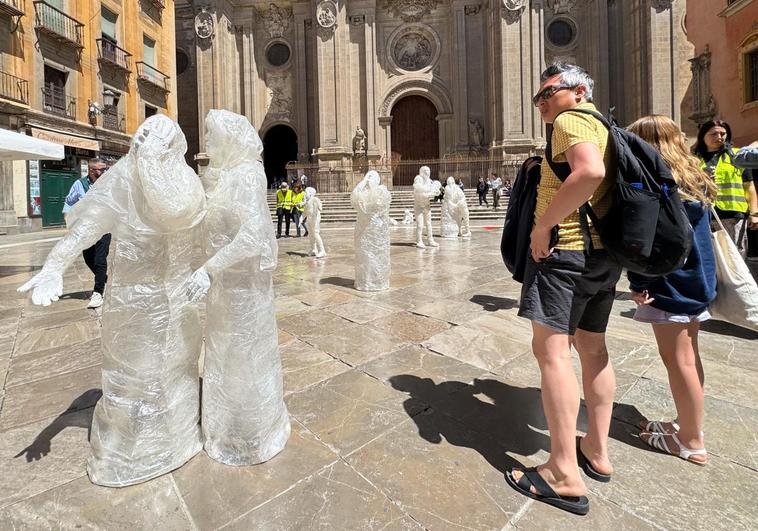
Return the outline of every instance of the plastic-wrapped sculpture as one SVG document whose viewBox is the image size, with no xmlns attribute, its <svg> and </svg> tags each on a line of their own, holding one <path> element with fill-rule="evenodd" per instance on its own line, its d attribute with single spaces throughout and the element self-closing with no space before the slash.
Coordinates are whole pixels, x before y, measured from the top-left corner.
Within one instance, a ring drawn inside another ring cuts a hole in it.
<svg viewBox="0 0 758 531">
<path fill-rule="evenodd" d="M 196 301 L 206 296 L 206 341 L 203 384 L 202 425 L 206 451 L 211 458 L 228 465 L 248 465 L 267 461 L 283 449 L 290 434 L 289 416 L 283 400 L 282 370 L 278 347 L 272 276 L 277 263 L 277 243 L 266 199 L 266 178 L 261 158 L 263 147 L 257 132 L 245 117 L 225 110 L 210 110 L 205 121 L 209 165 L 202 176 L 206 189 L 207 212 L 203 225 L 207 262 L 190 277 L 187 288 L 190 299 Z"/>
<path fill-rule="evenodd" d="M 424 248 L 423 237 L 424 226 L 426 227 L 427 235 L 427 245 L 434 247 L 440 246 L 434 241 L 432 229 L 431 200 L 440 194 L 441 184 L 439 181 L 432 181 L 430 177 L 431 173 L 430 168 L 423 165 L 420 169 L 419 174 L 415 177 L 413 186 L 414 194 L 414 213 L 417 221 L 416 234 L 416 247 Z"/>
<path fill-rule="evenodd" d="M 205 207 L 205 197 L 200 180 L 184 160 L 187 145 L 179 126 L 164 115 L 157 115 L 147 119 L 136 132 L 129 153 L 102 176 L 68 214 L 69 233 L 52 249 L 41 272 L 19 289 L 23 291 L 31 289 L 34 304 L 48 305 L 61 295 L 63 273 L 84 248 L 91 246 L 105 233 L 112 233 L 109 285 L 102 314 L 103 394 L 94 411 L 91 432 L 92 455 L 87 462 L 87 470 L 92 483 L 120 487 L 145 481 L 178 468 L 202 449 L 199 421 L 199 395 L 198 362 L 202 341 L 200 322 L 197 306 L 188 302 L 181 288 L 191 272 L 190 265 L 194 248 L 192 228 L 202 220 Z"/>
<path fill-rule="evenodd" d="M 351 195 L 351 201 L 353 208 L 358 212 L 355 233 L 355 288 L 362 291 L 377 291 L 389 289 L 390 279 L 390 236 L 389 209 L 392 196 L 385 186 L 380 184 L 380 177 L 378 173 L 372 170 L 367 173 L 362 181 L 357 184 Z"/>
<path fill-rule="evenodd" d="M 403 225 L 412 225 L 414 224 L 414 220 L 413 213 L 410 209 L 405 209 L 404 212 L 404 216 L 402 222 Z"/>
<path fill-rule="evenodd" d="M 441 237 L 447 239 L 457 239 L 459 232 L 463 239 L 469 239 L 471 235 L 469 228 L 469 214 L 465 194 L 456 183 L 454 177 L 448 177 L 441 209 Z"/>
<path fill-rule="evenodd" d="M 317 192 L 312 186 L 305 189 L 305 203 L 304 212 L 311 250 L 310 254 L 318 258 L 326 257 L 323 241 L 320 235 L 320 225 L 322 206 L 321 200 L 316 196 Z"/>
</svg>

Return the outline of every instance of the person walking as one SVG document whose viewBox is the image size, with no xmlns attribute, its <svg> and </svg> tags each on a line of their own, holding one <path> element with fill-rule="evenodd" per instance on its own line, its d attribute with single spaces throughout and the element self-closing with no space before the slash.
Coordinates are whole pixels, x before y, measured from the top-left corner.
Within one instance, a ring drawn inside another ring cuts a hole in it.
<svg viewBox="0 0 758 531">
<path fill-rule="evenodd" d="M 666 116 L 652 115 L 637 120 L 628 129 L 656 148 L 670 167 L 684 201 L 685 209 L 694 231 L 692 250 L 682 268 L 661 277 L 649 277 L 629 272 L 628 276 L 633 299 L 638 304 L 634 320 L 651 324 L 668 377 L 677 413 L 676 419 L 668 422 L 653 421 L 641 423 L 640 439 L 652 447 L 699 465 L 704 465 L 708 458 L 703 435 L 704 399 L 704 374 L 698 346 L 698 335 L 700 323 L 710 318 L 708 306 L 716 296 L 716 266 L 710 230 L 710 206 L 717 193 L 717 186 L 700 167 L 699 160 L 688 152 L 683 140 L 682 130 Z"/>
<path fill-rule="evenodd" d="M 296 181 L 292 195 L 292 208 L 291 212 L 293 221 L 296 229 L 296 237 L 301 237 L 301 220 L 305 203 L 305 194 L 300 183 Z"/>
<path fill-rule="evenodd" d="M 279 189 L 276 194 L 277 229 L 276 239 L 281 238 L 282 220 L 285 219 L 285 237 L 289 237 L 291 218 L 291 213 L 293 206 L 293 195 L 285 179 L 281 184 Z"/>
<path fill-rule="evenodd" d="M 502 183 L 501 177 L 498 177 L 496 173 L 493 173 L 490 179 L 489 187 L 492 191 L 493 203 L 493 209 L 497 209 L 499 206 L 499 201 Z"/>
<path fill-rule="evenodd" d="M 597 118 L 586 114 L 572 113 L 572 109 L 596 110 L 592 103 L 594 82 L 585 70 L 576 65 L 556 62 L 541 73 L 541 85 L 533 100 L 544 122 L 554 125 L 541 169 L 531 241 L 531 251 L 527 261 L 518 315 L 530 319 L 532 328 L 532 349 L 541 373 L 541 397 L 550 437 L 550 455 L 547 462 L 537 467 L 506 471 L 506 482 L 521 494 L 576 514 L 586 514 L 589 510 L 585 484 L 580 474 L 578 463 L 589 477 L 602 482 L 609 482 L 613 471 L 608 452 L 608 438 L 616 384 L 605 341 L 605 334 L 621 269 L 605 252 L 596 230 L 588 220 L 588 234 L 582 230 L 578 208 L 589 200 L 600 218 L 606 214 L 612 202 L 613 179 L 605 173 L 612 154 L 608 130 Z M 579 389 L 572 362 L 571 346 L 579 353 L 588 423 L 586 436 L 577 440 L 576 425 L 580 403 Z M 562 182 L 553 169 L 557 164 L 568 164 L 562 168 L 571 173 Z M 553 239 L 556 225 L 558 240 Z"/>
<path fill-rule="evenodd" d="M 83 250 L 82 255 L 87 266 L 94 275 L 94 287 L 87 308 L 92 309 L 101 307 L 104 301 L 103 296 L 107 278 L 107 260 L 111 238 L 111 233 L 103 235 L 93 246 Z M 106 163 L 98 158 L 90 160 L 88 164 L 88 175 L 74 182 L 64 202 L 62 212 L 65 216 L 84 196 L 90 188 L 107 169 Z"/>
<path fill-rule="evenodd" d="M 479 201 L 479 205 L 481 208 L 483 201 L 489 208 L 489 204 L 487 200 L 487 193 L 489 189 L 488 184 L 483 177 L 479 177 L 477 185 L 477 192 Z"/>
<path fill-rule="evenodd" d="M 728 123 L 721 120 L 710 120 L 700 127 L 693 151 L 700 160 L 701 166 L 714 181 L 718 190 L 714 205 L 716 213 L 744 259 L 747 253 L 746 229 L 758 229 L 758 197 L 751 169 L 737 168 L 732 160 L 738 151 L 732 146 L 732 132 Z"/>
</svg>

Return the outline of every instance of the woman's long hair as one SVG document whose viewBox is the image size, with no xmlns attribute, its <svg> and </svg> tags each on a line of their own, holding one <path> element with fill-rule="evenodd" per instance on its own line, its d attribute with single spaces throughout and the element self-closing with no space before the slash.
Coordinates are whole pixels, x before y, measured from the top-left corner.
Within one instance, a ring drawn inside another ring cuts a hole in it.
<svg viewBox="0 0 758 531">
<path fill-rule="evenodd" d="M 696 142 L 692 149 L 693 153 L 702 159 L 705 160 L 709 151 L 704 139 L 709 130 L 715 127 L 723 127 L 726 131 L 727 136 L 724 145 L 723 150 L 726 150 L 730 148 L 732 144 L 732 133 L 730 125 L 726 122 L 722 120 L 709 120 L 700 126 L 698 133 Z"/>
<path fill-rule="evenodd" d="M 651 115 L 639 119 L 628 127 L 630 131 L 636 134 L 656 148 L 660 153 L 669 166 L 682 194 L 685 198 L 697 200 L 709 205 L 716 196 L 717 189 L 715 184 L 701 168 L 699 160 L 687 151 L 684 141 L 683 133 L 674 121 L 663 115 Z"/>
</svg>

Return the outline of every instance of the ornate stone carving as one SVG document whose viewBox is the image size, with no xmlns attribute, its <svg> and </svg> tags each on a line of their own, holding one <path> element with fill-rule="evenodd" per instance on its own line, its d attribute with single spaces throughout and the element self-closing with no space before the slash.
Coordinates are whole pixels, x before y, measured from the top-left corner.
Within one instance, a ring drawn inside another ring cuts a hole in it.
<svg viewBox="0 0 758 531">
<path fill-rule="evenodd" d="M 689 118 L 699 125 L 709 120 L 713 119 L 717 111 L 715 101 L 711 92 L 710 79 L 711 53 L 708 46 L 705 50 L 699 55 L 689 60 L 691 64 L 693 97 L 693 111 Z"/>
<path fill-rule="evenodd" d="M 465 15 L 469 16 L 473 16 L 478 14 L 479 13 L 481 9 L 481 5 L 477 4 L 475 5 L 466 5 L 464 8 Z"/>
<path fill-rule="evenodd" d="M 270 3 L 268 8 L 264 10 L 262 9 L 258 11 L 258 15 L 263 22 L 266 30 L 271 38 L 281 38 L 288 29 L 293 16 L 291 7 L 284 8 L 280 7 L 273 3 Z"/>
<path fill-rule="evenodd" d="M 318 30 L 320 35 L 325 38 L 329 38 L 333 34 L 336 29 L 337 23 L 338 8 L 336 3 L 331 0 L 323 0 L 316 6 L 316 19 L 318 26 Z"/>
<path fill-rule="evenodd" d="M 546 6 L 555 14 L 566 14 L 576 7 L 577 7 L 586 2 L 586 0 L 546 0 Z"/>
<path fill-rule="evenodd" d="M 385 8 L 391 12 L 393 16 L 401 18 L 404 22 L 417 22 L 430 13 L 441 3 L 441 0 L 385 0 Z"/>
<path fill-rule="evenodd" d="M 673 0 L 652 0 L 651 7 L 659 13 L 665 10 L 670 9 L 673 3 Z"/>
<path fill-rule="evenodd" d="M 357 26 L 359 26 L 365 23 L 365 15 L 354 15 L 350 17 L 350 21 L 352 25 Z"/>
<path fill-rule="evenodd" d="M 513 11 L 517 11 L 522 9 L 527 6 L 527 0 L 502 0 L 504 6 L 506 10 Z"/>
<path fill-rule="evenodd" d="M 204 9 L 203 7 L 200 12 L 196 16 L 194 20 L 194 26 L 197 37 L 203 39 L 209 39 L 214 35 L 215 27 L 213 16 Z"/>
<path fill-rule="evenodd" d="M 291 76 L 287 73 L 273 74 L 267 76 L 267 119 L 289 119 L 293 108 L 293 102 Z"/>
<path fill-rule="evenodd" d="M 394 60 L 399 67 L 408 71 L 417 71 L 429 65 L 433 54 L 433 46 L 428 37 L 419 32 L 409 32 L 400 37 L 395 43 L 392 51 Z"/>
</svg>

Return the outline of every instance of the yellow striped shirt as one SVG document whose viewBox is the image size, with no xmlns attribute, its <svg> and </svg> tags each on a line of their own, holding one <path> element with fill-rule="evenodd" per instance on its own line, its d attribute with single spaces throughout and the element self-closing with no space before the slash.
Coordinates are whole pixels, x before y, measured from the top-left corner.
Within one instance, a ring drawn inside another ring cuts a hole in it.
<svg viewBox="0 0 758 531">
<path fill-rule="evenodd" d="M 585 114 L 568 112 L 560 115 L 553 124 L 552 141 L 553 162 L 566 162 L 565 152 L 572 146 L 585 142 L 592 142 L 598 146 L 607 168 L 610 154 L 608 147 L 608 130 L 598 119 Z M 541 168 L 541 179 L 538 189 L 535 213 L 535 222 L 545 212 L 555 196 L 562 183 L 552 170 L 546 160 L 543 160 Z M 555 248 L 565 250 L 584 250 L 584 246 L 578 209 L 559 224 L 559 241 Z M 593 209 L 600 218 L 604 216 L 611 204 L 612 179 L 606 176 L 589 201 Z M 588 219 L 592 236 L 593 248 L 598 249 L 604 248 Z M 577 108 L 596 110 L 592 103 L 582 103 Z"/>
</svg>

